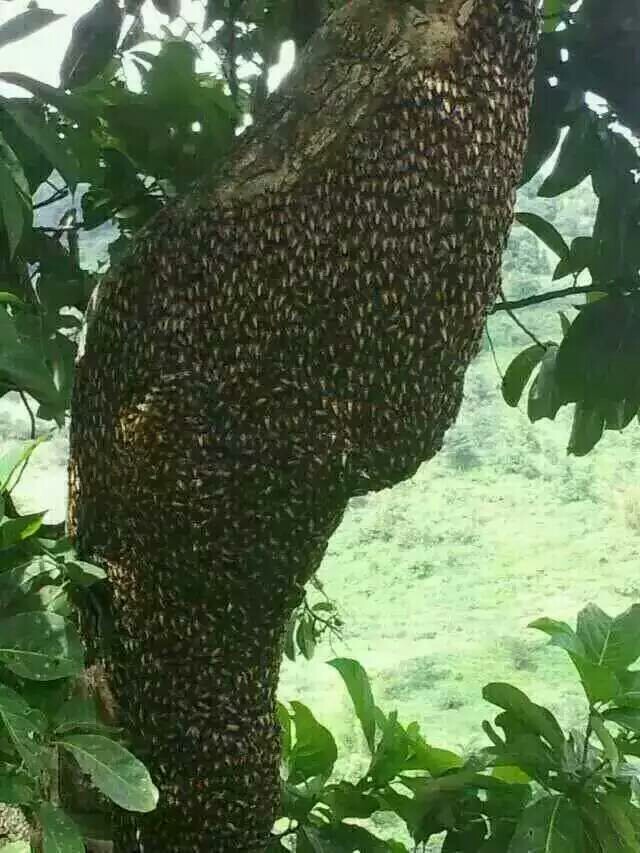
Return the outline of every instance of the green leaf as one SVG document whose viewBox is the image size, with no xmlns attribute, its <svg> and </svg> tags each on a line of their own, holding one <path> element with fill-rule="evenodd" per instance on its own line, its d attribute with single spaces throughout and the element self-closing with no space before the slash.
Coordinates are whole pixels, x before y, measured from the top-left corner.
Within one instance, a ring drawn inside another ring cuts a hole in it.
<svg viewBox="0 0 640 853">
<path fill-rule="evenodd" d="M 27 462 L 34 451 L 49 436 L 43 436 L 35 440 L 22 442 L 12 450 L 4 454 L 0 459 L 0 493 L 7 491 L 11 491 L 15 483 L 16 475 Z"/>
<path fill-rule="evenodd" d="M 78 122 L 88 129 L 91 125 L 97 121 L 97 105 L 92 99 L 76 94 L 69 94 L 62 90 L 25 75 L 14 72 L 0 72 L 0 80 L 26 90 L 35 96 L 41 103 L 53 106 L 64 116 Z"/>
<path fill-rule="evenodd" d="M 82 770 L 89 775 L 94 786 L 115 803 L 128 811 L 141 812 L 149 812 L 155 809 L 159 794 L 147 770 L 142 763 L 121 745 L 103 736 L 94 734 L 79 734 L 68 736 L 57 741 L 59 745 L 71 753 Z"/>
<path fill-rule="evenodd" d="M 556 362 L 558 351 L 558 347 L 550 345 L 547 350 L 542 361 L 540 369 L 531 386 L 528 402 L 528 416 L 533 423 L 544 418 L 554 420 L 564 401 L 556 380 Z"/>
<path fill-rule="evenodd" d="M 571 326 L 561 344 L 556 363 L 556 380 L 566 402 L 582 402 L 588 405 L 590 411 L 601 409 L 603 401 L 619 402 L 627 400 L 640 400 L 640 371 L 636 368 L 640 362 L 640 298 L 636 296 L 623 297 L 608 297 L 584 306 Z"/>
<path fill-rule="evenodd" d="M 545 32 L 553 32 L 563 20 L 562 16 L 569 10 L 572 4 L 572 0 L 545 0 L 544 7 L 544 26 L 543 28 Z"/>
<path fill-rule="evenodd" d="M 7 304 L 18 305 L 23 306 L 24 304 L 20 298 L 14 294 L 9 292 L 0 291 L 0 304 Z"/>
<path fill-rule="evenodd" d="M 124 15 L 116 0 L 99 0 L 92 9 L 80 18 L 74 27 L 71 41 L 63 59 L 60 71 L 62 86 L 72 89 L 87 84 L 103 71 L 113 57 L 118 43 Z"/>
<path fill-rule="evenodd" d="M 284 652 L 287 658 L 294 662 L 296 658 L 296 647 L 294 642 L 297 623 L 297 612 L 294 611 L 288 621 L 285 633 Z"/>
<path fill-rule="evenodd" d="M 635 853 L 639 850 L 640 838 L 640 822 L 638 818 L 638 811 L 620 791 L 608 791 L 600 801 L 600 807 L 606 818 L 609 828 L 608 836 L 614 842 L 607 849 L 607 853 L 611 850 L 617 853 Z"/>
<path fill-rule="evenodd" d="M 616 743 L 607 728 L 603 717 L 599 715 L 596 711 L 592 711 L 591 716 L 591 725 L 603 748 L 605 756 L 609 762 L 613 773 L 617 773 L 618 768 L 620 761 L 620 755 Z"/>
<path fill-rule="evenodd" d="M 518 824 L 512 841 L 509 847 L 508 853 L 584 853 L 583 835 L 584 831 L 580 814 L 576 806 L 568 799 L 562 796 L 546 796 L 526 808 Z"/>
<path fill-rule="evenodd" d="M 329 776 L 337 759 L 337 748 L 332 733 L 319 723 L 308 708 L 299 702 L 291 702 L 293 713 L 292 717 L 296 736 L 290 755 L 291 781 L 295 782 L 319 775 Z"/>
<path fill-rule="evenodd" d="M 502 395 L 509 406 L 518 407 L 524 389 L 535 369 L 545 357 L 546 349 L 534 344 L 518 354 L 508 367 L 502 382 Z"/>
<path fill-rule="evenodd" d="M 31 612 L 19 614 L 0 620 L 0 658 L 13 672 L 24 678 L 44 681 L 53 680 L 79 674 L 84 668 L 83 646 L 75 628 L 59 615 L 53 613 Z"/>
<path fill-rule="evenodd" d="M 152 0 L 154 7 L 160 12 L 168 16 L 172 20 L 176 18 L 180 11 L 181 0 Z"/>
<path fill-rule="evenodd" d="M 34 781 L 26 771 L 15 768 L 13 769 L 0 771 L 0 803 L 11 805 L 29 804 L 33 802 L 35 795 Z"/>
<path fill-rule="evenodd" d="M 389 847 L 388 843 L 378 838 L 362 827 L 348 824 L 334 823 L 326 826 L 315 827 L 307 825 L 300 828 L 296 837 L 296 853 L 357 853 L 362 850 L 368 853 L 388 853 L 392 850 L 407 850 L 403 847 Z"/>
<path fill-rule="evenodd" d="M 640 708 L 618 707 L 603 711 L 602 717 L 606 720 L 614 723 L 622 728 L 640 735 Z"/>
<path fill-rule="evenodd" d="M 328 786 L 324 791 L 320 799 L 331 808 L 333 820 L 341 821 L 346 818 L 368 818 L 379 809 L 379 802 L 375 797 L 364 793 L 350 782 L 342 781 L 335 785 Z"/>
<path fill-rule="evenodd" d="M 366 671 L 356 660 L 341 658 L 327 662 L 338 671 L 346 685 L 370 751 L 373 752 L 375 748 L 375 705 L 370 683 Z"/>
<path fill-rule="evenodd" d="M 582 402 L 578 402 L 575 407 L 574 418 L 569 442 L 567 450 L 568 454 L 582 457 L 586 455 L 596 446 L 603 436 L 605 425 L 605 414 L 597 407 L 588 405 Z"/>
<path fill-rule="evenodd" d="M 21 241 L 25 229 L 31 225 L 32 217 L 32 206 L 31 195 L 27 180 L 19 160 L 2 135 L 0 133 L 0 210 L 7 235 L 10 256 L 12 257 Z"/>
<path fill-rule="evenodd" d="M 0 48 L 8 44 L 22 39 L 41 29 L 54 21 L 64 17 L 64 15 L 57 14 L 50 10 L 40 8 L 35 6 L 9 20 L 0 26 Z"/>
<path fill-rule="evenodd" d="M 615 673 L 607 667 L 593 663 L 587 659 L 571 655 L 572 660 L 579 674 L 582 685 L 591 704 L 611 701 L 621 694 L 621 685 Z"/>
<path fill-rule="evenodd" d="M 577 632 L 584 645 L 591 660 L 595 663 L 609 668 L 615 672 L 624 670 L 640 657 L 640 605 L 636 604 L 614 619 L 594 604 L 589 604 L 578 616 Z"/>
<path fill-rule="evenodd" d="M 529 627 L 546 633 L 551 639 L 551 644 L 558 646 L 566 651 L 579 656 L 586 657 L 586 651 L 581 641 L 570 626 L 566 623 L 548 618 L 541 618 L 529 624 Z"/>
<path fill-rule="evenodd" d="M 385 784 L 395 778 L 400 772 L 409 769 L 408 764 L 411 748 L 408 735 L 398 720 L 397 712 L 392 712 L 387 717 L 382 728 L 382 736 L 373 755 L 368 773 L 374 780 L 377 785 Z"/>
<path fill-rule="evenodd" d="M 68 577 L 78 586 L 86 588 L 107 579 L 107 574 L 105 570 L 98 566 L 76 559 L 64 563 L 64 570 Z"/>
<path fill-rule="evenodd" d="M 41 773 L 48 771 L 50 759 L 50 751 L 41 744 L 39 737 L 42 733 L 37 720 L 30 707 L 17 692 L 5 685 L 0 684 L 0 716 L 7 732 L 17 751 L 28 770 L 36 777 Z"/>
<path fill-rule="evenodd" d="M 85 846 L 79 830 L 71 818 L 61 809 L 57 808 L 51 803 L 41 803 L 34 810 L 43 832 L 42 845 L 43 853 L 85 853 Z"/>
<path fill-rule="evenodd" d="M 568 257 L 570 253 L 569 247 L 564 239 L 557 229 L 549 222 L 536 214 L 529 212 L 518 212 L 515 216 L 516 221 L 523 225 L 531 231 L 549 248 L 561 259 Z"/>
<path fill-rule="evenodd" d="M 551 87 L 548 80 L 549 75 L 545 71 L 543 63 L 539 63 L 536 74 L 534 99 L 531 111 L 530 129 L 522 175 L 520 185 L 524 185 L 535 176 L 556 150 L 561 136 L 561 127 L 567 123 L 564 113 L 567 98 L 564 92 L 559 91 L 559 87 Z"/>
<path fill-rule="evenodd" d="M 309 617 L 305 616 L 300 620 L 296 634 L 297 643 L 304 657 L 308 660 L 312 660 L 315 650 L 316 644 L 316 640 L 313 627 L 313 620 Z"/>
<path fill-rule="evenodd" d="M 561 259 L 556 268 L 553 275 L 553 280 L 556 281 L 568 275 L 578 275 L 586 269 L 591 269 L 593 276 L 596 269 L 595 243 L 592 237 L 579 236 L 572 241 L 569 254 Z"/>
<path fill-rule="evenodd" d="M 77 732 L 97 734 L 108 736 L 117 734 L 120 730 L 112 726 L 105 725 L 100 718 L 94 698 L 86 699 L 80 697 L 73 697 L 65 702 L 62 706 L 58 707 L 53 715 L 52 722 L 58 736 L 72 732 Z"/>
<path fill-rule="evenodd" d="M 44 517 L 44 513 L 38 513 L 31 515 L 23 516 L 13 519 L 5 519 L 0 522 L 0 550 L 7 549 L 27 539 L 35 534 L 40 528 Z"/>
<path fill-rule="evenodd" d="M 485 700 L 509 712 L 526 730 L 534 733 L 545 739 L 554 751 L 560 751 L 565 743 L 565 736 L 558 722 L 549 710 L 532 702 L 525 693 L 510 684 L 502 683 L 492 683 L 485 686 L 482 693 Z"/>
<path fill-rule="evenodd" d="M 32 140 L 54 169 L 58 170 L 73 191 L 78 182 L 80 166 L 76 157 L 69 149 L 66 142 L 60 138 L 52 127 L 31 109 L 29 105 L 12 99 L 0 98 L 0 103 L 26 137 Z"/>
<path fill-rule="evenodd" d="M 276 702 L 276 712 L 282 733 L 282 759 L 288 764 L 292 743 L 292 728 L 290 715 L 281 701 Z"/>
<path fill-rule="evenodd" d="M 590 173 L 599 152 L 598 138 L 596 132 L 597 116 L 586 106 L 579 114 L 571 126 L 562 144 L 557 161 L 551 173 L 543 183 L 538 192 L 539 196 L 547 198 L 554 197 L 564 193 L 581 183 Z"/>
<path fill-rule="evenodd" d="M 407 726 L 406 732 L 411 754 L 405 763 L 405 770 L 426 770 L 431 776 L 438 777 L 454 769 L 458 769 L 464 766 L 464 761 L 462 757 L 451 751 L 433 747 L 426 742 L 419 732 L 418 723 L 412 723 Z"/>
<path fill-rule="evenodd" d="M 21 841 L 12 842 L 1 847 L 0 849 L 0 853 L 32 853 L 31 845 L 27 842 Z"/>
<path fill-rule="evenodd" d="M 17 597 L 22 600 L 32 592 L 36 585 L 40 586 L 45 579 L 56 580 L 62 575 L 55 561 L 41 555 L 39 555 L 24 563 L 20 563 L 0 573 L 0 609 L 11 607 Z"/>
</svg>

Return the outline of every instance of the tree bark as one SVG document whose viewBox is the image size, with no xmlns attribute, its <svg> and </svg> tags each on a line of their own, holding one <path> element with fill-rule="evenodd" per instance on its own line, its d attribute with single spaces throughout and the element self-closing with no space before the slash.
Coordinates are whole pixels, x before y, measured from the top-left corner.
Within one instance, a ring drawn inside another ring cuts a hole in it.
<svg viewBox="0 0 640 853">
<path fill-rule="evenodd" d="M 135 820 L 118 817 L 116 853 L 264 852 L 277 808 L 279 737 L 273 709 L 286 622 L 318 565 L 351 497 L 398 484 L 436 453 L 460 406 L 465 369 L 477 350 L 487 312 L 498 293 L 500 260 L 510 223 L 526 137 L 538 27 L 534 0 L 421 0 L 420 8 L 399 0 L 351 0 L 315 34 L 290 78 L 223 169 L 154 220 L 139 238 L 131 255 L 101 286 L 77 374 L 72 420 L 70 529 L 81 555 L 101 562 L 108 569 L 114 634 L 109 644 L 87 619 L 84 633 L 139 756 L 148 763 L 162 794 L 158 812 Z"/>
</svg>

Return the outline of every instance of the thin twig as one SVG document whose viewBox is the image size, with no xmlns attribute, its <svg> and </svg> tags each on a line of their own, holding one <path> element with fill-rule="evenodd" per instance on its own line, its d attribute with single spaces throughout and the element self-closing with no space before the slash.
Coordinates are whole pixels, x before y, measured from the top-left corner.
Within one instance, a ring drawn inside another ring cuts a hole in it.
<svg viewBox="0 0 640 853">
<path fill-rule="evenodd" d="M 36 436 L 36 421 L 35 416 L 32 410 L 24 392 L 22 389 L 18 389 L 18 392 L 22 400 L 22 401 L 28 412 L 31 424 L 31 432 L 30 436 L 31 440 L 35 440 Z"/>
<path fill-rule="evenodd" d="M 498 361 L 496 352 L 492 337 L 488 325 L 485 328 L 485 332 L 490 348 L 496 368 L 502 382 L 504 379 L 504 375 L 501 369 L 500 365 Z"/>
<path fill-rule="evenodd" d="M 42 208 L 61 200 L 65 198 L 69 193 L 68 188 L 57 188 L 54 193 L 50 196 L 42 201 L 34 204 L 33 207 L 34 210 Z"/>
<path fill-rule="evenodd" d="M 79 223 L 75 225 L 65 226 L 35 226 L 32 230 L 40 232 L 51 233 L 58 233 L 77 232 L 84 226 Z"/>
<path fill-rule="evenodd" d="M 518 300 L 506 301 L 496 303 L 490 313 L 496 313 L 500 311 L 504 311 L 515 310 L 540 304 L 557 299 L 592 293 L 604 293 L 608 292 L 606 287 L 602 285 L 588 285 L 590 286 L 571 287 L 523 298 Z M 637 289 L 631 288 L 626 292 L 631 293 L 639 293 Z"/>
<path fill-rule="evenodd" d="M 505 308 L 506 312 L 516 325 L 537 345 L 544 349 L 546 349 L 545 345 L 541 342 L 535 334 L 523 324 L 511 308 Z M 505 299 L 503 288 L 500 288 L 500 293 L 504 301 Z"/>
</svg>

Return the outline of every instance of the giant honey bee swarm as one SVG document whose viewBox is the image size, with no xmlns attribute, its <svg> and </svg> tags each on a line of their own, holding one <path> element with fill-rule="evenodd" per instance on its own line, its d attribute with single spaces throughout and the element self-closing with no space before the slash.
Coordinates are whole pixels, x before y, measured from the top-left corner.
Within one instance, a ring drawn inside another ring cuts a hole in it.
<svg viewBox="0 0 640 853">
<path fill-rule="evenodd" d="M 353 120 L 316 157 L 274 154 L 273 181 L 253 163 L 251 138 L 231 166 L 232 181 L 205 189 L 161 213 L 137 241 L 132 254 L 101 288 L 78 373 L 73 407 L 70 528 L 82 556 L 100 561 L 109 570 L 116 641 L 103 663 L 136 752 L 147 763 L 162 794 L 159 810 L 136 821 L 118 813 L 116 853 L 257 853 L 264 850 L 277 806 L 279 738 L 274 706 L 285 625 L 321 559 L 351 497 L 400 483 L 437 452 L 459 409 L 465 371 L 478 349 L 487 313 L 498 292 L 501 256 L 511 221 L 526 139 L 537 33 L 534 0 L 448 0 L 460 13 L 458 39 L 446 61 L 412 60 L 407 74 L 385 74 L 381 57 L 369 83 L 376 91 L 367 108 L 345 107 Z M 287 93 L 313 75 L 302 74 L 274 105 L 271 119 L 289 123 Z M 402 30 L 397 21 L 385 29 L 374 16 L 365 38 L 377 43 Z M 314 48 L 335 36 L 331 21 Z M 252 172 L 245 185 L 237 178 L 243 168 Z M 388 53 L 405 57 L 397 43 Z M 99 649 L 88 631 L 88 647 Z"/>
</svg>

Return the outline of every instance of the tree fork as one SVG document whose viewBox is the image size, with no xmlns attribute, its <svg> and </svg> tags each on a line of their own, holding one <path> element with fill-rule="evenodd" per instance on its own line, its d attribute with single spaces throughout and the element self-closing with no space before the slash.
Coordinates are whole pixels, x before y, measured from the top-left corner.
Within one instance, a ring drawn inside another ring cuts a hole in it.
<svg viewBox="0 0 640 853">
<path fill-rule="evenodd" d="M 110 574 L 99 612 L 108 611 L 115 629 L 109 635 L 85 613 L 82 630 L 117 716 L 132 734 L 134 750 L 147 762 L 162 793 L 158 812 L 135 819 L 116 816 L 115 853 L 263 853 L 279 801 L 279 736 L 274 707 L 284 630 L 352 497 L 399 483 L 437 452 L 460 407 L 464 374 L 479 345 L 484 322 L 498 292 L 501 255 L 510 224 L 526 138 L 538 28 L 535 0 L 420 0 L 353 0 L 330 17 L 306 46 L 298 65 L 227 162 L 188 196 L 160 213 L 139 236 L 131 254 L 99 287 L 78 369 L 72 411 L 69 527 L 81 555 L 101 562 Z"/>
</svg>

